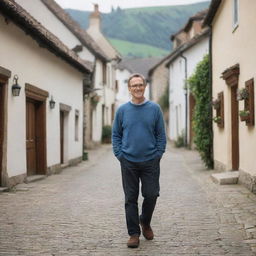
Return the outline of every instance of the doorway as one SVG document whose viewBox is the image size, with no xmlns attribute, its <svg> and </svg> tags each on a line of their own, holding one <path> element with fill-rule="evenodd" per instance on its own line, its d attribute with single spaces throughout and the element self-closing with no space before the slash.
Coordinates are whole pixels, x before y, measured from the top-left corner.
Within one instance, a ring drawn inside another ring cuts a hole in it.
<svg viewBox="0 0 256 256">
<path fill-rule="evenodd" d="M 35 100 L 27 97 L 26 102 L 26 142 L 27 164 L 27 176 L 42 174 L 46 174 L 46 164 L 45 147 L 46 141 L 45 132 L 45 120 L 44 116 L 45 112 L 45 103 L 40 101 Z"/>
<path fill-rule="evenodd" d="M 239 113 L 237 97 L 237 91 L 239 78 L 240 70 L 240 64 L 236 64 L 228 68 L 222 73 L 222 77 L 226 82 L 226 83 L 230 89 L 231 95 L 231 102 L 231 128 L 230 126 L 231 132 L 231 160 L 232 170 L 239 170 Z"/>
<path fill-rule="evenodd" d="M 2 184 L 2 172 L 3 154 L 3 147 L 4 129 L 4 82 L 3 84 L 0 80 L 0 187 Z"/>
<path fill-rule="evenodd" d="M 237 97 L 237 89 L 238 85 L 231 87 L 231 134 L 232 140 L 231 138 L 232 148 L 232 152 L 231 150 L 232 156 L 232 170 L 239 170 L 239 113 Z"/>
<path fill-rule="evenodd" d="M 60 163 L 63 164 L 64 162 L 64 121 L 65 113 L 64 111 L 60 111 Z"/>
<path fill-rule="evenodd" d="M 191 92 L 189 95 L 189 146 L 192 147 L 193 143 L 194 136 L 193 123 L 193 119 L 195 104 L 195 99 Z"/>
</svg>

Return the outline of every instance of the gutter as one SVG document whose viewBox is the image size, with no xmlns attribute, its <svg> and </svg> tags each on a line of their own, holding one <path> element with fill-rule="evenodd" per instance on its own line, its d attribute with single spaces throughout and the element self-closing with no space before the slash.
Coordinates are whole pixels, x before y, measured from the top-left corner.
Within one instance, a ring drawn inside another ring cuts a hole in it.
<svg viewBox="0 0 256 256">
<path fill-rule="evenodd" d="M 188 96 L 187 80 L 187 59 L 183 54 L 182 52 L 180 56 L 180 57 L 184 59 L 185 63 L 185 89 L 184 87 L 185 94 L 184 92 L 185 96 L 185 127 L 184 144 L 186 148 L 187 144 L 187 130 L 188 126 L 187 122 L 188 112 L 187 105 L 188 107 L 188 99 L 187 94 Z"/>
</svg>

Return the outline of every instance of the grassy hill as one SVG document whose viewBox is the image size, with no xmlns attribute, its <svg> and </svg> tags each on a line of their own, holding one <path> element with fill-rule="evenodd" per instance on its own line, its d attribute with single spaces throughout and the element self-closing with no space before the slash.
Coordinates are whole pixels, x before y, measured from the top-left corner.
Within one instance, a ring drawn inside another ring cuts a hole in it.
<svg viewBox="0 0 256 256">
<path fill-rule="evenodd" d="M 105 35 L 112 40 L 115 39 L 118 41 L 113 41 L 117 49 L 122 52 L 124 41 L 148 45 L 169 51 L 170 51 L 171 47 L 170 35 L 174 34 L 182 28 L 190 17 L 199 11 L 208 8 L 210 1 L 187 5 L 154 7 L 138 8 L 124 9 L 118 8 L 114 9 L 109 13 L 102 13 L 102 30 Z M 88 26 L 88 18 L 90 13 L 86 11 L 81 11 L 68 9 L 66 10 L 85 30 Z M 118 42 L 122 43 L 120 46 Z"/>
<path fill-rule="evenodd" d="M 168 55 L 169 51 L 159 48 L 155 47 L 145 44 L 135 43 L 121 40 L 108 38 L 111 43 L 119 52 L 122 56 L 128 56 L 145 57 L 149 57 L 164 56 Z"/>
</svg>

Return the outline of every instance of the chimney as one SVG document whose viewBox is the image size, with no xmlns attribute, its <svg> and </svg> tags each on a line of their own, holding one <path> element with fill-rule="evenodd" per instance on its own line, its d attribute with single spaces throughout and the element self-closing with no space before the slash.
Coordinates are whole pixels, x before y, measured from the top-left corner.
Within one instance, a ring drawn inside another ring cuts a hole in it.
<svg viewBox="0 0 256 256">
<path fill-rule="evenodd" d="M 100 31 L 101 22 L 101 18 L 99 10 L 99 6 L 98 4 L 94 4 L 94 11 L 90 14 L 89 19 L 89 25 L 88 30 L 98 30 Z"/>
</svg>

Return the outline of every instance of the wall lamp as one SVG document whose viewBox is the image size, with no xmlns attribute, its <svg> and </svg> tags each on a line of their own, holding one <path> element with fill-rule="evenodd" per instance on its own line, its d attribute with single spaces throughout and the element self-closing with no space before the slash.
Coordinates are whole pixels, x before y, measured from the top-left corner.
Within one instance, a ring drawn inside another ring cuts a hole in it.
<svg viewBox="0 0 256 256">
<path fill-rule="evenodd" d="M 18 83 L 18 76 L 16 75 L 14 75 L 12 89 L 12 95 L 15 96 L 19 96 L 21 88 L 21 87 Z"/>
<path fill-rule="evenodd" d="M 55 107 L 55 103 L 56 103 L 53 98 L 53 96 L 51 96 L 51 100 L 49 101 L 50 109 L 54 109 Z"/>
</svg>

